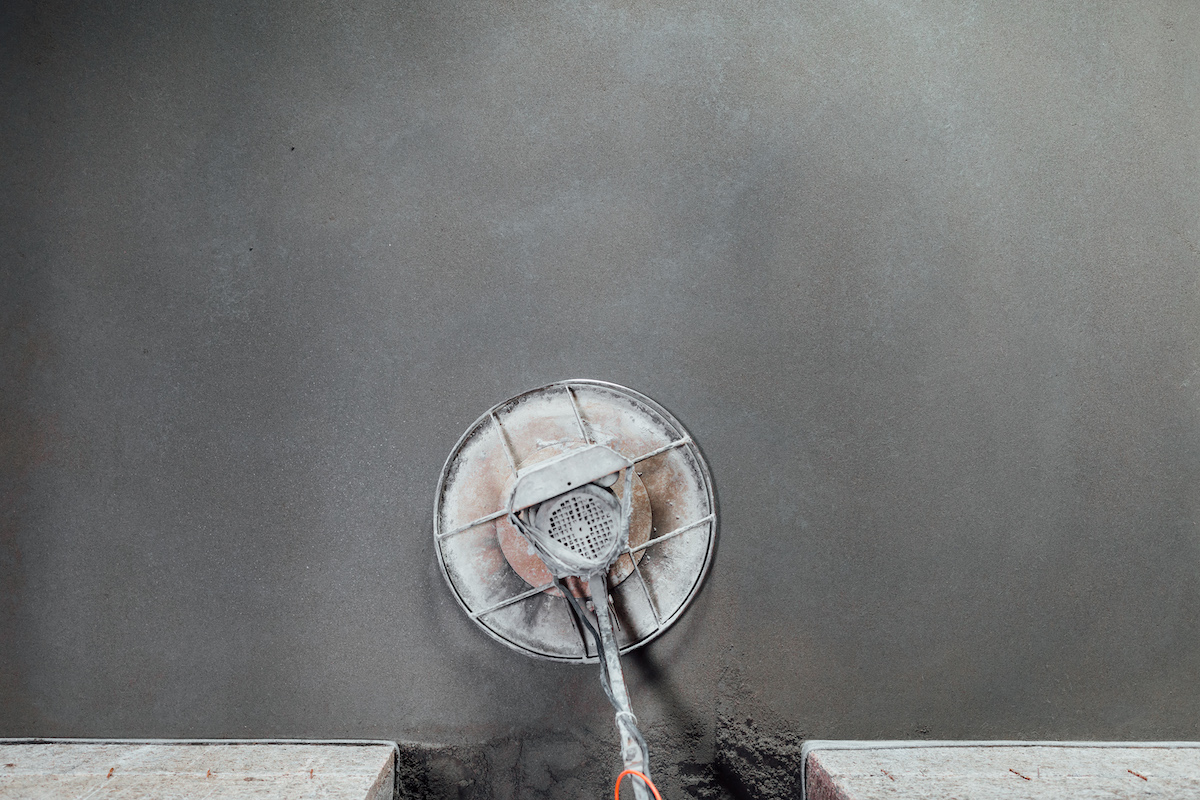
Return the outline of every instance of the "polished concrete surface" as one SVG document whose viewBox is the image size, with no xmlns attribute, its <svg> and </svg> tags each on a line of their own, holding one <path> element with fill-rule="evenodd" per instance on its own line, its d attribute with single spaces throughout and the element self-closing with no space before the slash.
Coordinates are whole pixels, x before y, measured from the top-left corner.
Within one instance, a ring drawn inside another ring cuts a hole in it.
<svg viewBox="0 0 1200 800">
<path fill-rule="evenodd" d="M 392 800 L 395 794 L 394 747 L 387 744 L 364 745 L 236 743 L 172 743 L 62 742 L 0 743 L 0 798 L 7 800 L 65 800 L 72 798 L 95 800 L 161 800 L 165 798 L 204 798 L 208 800 L 294 800 L 312 798 L 327 800 Z"/>
<path fill-rule="evenodd" d="M 1165 798 L 1187 800 L 1200 794 L 1200 743 L 1166 742 L 1157 743 L 977 742 L 832 742 L 807 742 L 806 800 L 876 800 L 882 798 L 984 800 L 1098 800 L 1102 798 Z"/>
<path fill-rule="evenodd" d="M 11 1 L 0 8 L 0 727 L 2 735 L 383 737 L 423 743 L 413 762 L 466 794 L 485 784 L 562 797 L 608 783 L 617 764 L 611 716 L 594 671 L 539 663 L 496 645 L 459 610 L 437 569 L 431 537 L 437 473 L 460 433 L 492 403 L 560 378 L 587 377 L 623 383 L 663 403 L 699 440 L 717 483 L 721 537 L 709 583 L 678 626 L 626 665 L 659 780 L 676 796 L 749 796 L 785 775 L 803 737 L 1197 739 L 1200 701 L 1200 11 L 1194 3 L 721 3 L 213 2 L 198 4 Z"/>
</svg>

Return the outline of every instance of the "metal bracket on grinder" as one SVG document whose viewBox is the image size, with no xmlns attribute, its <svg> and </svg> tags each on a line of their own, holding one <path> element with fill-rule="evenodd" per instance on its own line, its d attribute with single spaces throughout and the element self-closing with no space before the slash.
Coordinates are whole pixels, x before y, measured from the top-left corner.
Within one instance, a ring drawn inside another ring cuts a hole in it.
<svg viewBox="0 0 1200 800">
<path fill-rule="evenodd" d="M 517 512 L 633 466 L 633 462 L 610 448 L 602 445 L 593 444 L 551 458 L 520 470 L 510 498 L 509 512 Z"/>
</svg>

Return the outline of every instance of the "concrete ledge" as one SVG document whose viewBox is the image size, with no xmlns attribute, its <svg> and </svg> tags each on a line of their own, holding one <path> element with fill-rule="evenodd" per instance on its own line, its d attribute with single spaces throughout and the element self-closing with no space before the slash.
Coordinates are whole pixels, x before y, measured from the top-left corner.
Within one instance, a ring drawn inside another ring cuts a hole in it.
<svg viewBox="0 0 1200 800">
<path fill-rule="evenodd" d="M 1065 742 L 977 741 L 973 742 L 883 741 L 810 741 L 802 749 L 806 800 L 874 800 L 878 798 L 1097 798 L 1200 798 L 1200 742 Z"/>
<path fill-rule="evenodd" d="M 54 798 L 121 798 L 130 800 L 165 797 L 287 799 L 324 798 L 331 800 L 392 800 L 394 795 L 396 746 L 386 742 L 312 742 L 198 741 L 0 740 L 0 798 L 38 800 Z"/>
</svg>

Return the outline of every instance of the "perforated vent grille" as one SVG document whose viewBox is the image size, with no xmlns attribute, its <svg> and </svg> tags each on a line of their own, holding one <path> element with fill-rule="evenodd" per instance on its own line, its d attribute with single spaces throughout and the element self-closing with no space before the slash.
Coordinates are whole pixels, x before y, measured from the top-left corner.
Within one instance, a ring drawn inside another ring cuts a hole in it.
<svg viewBox="0 0 1200 800">
<path fill-rule="evenodd" d="M 560 544 L 587 559 L 594 560 L 608 551 L 618 533 L 617 524 L 610 510 L 590 495 L 575 493 L 564 498 L 549 514 L 548 527 L 549 536 Z"/>
</svg>

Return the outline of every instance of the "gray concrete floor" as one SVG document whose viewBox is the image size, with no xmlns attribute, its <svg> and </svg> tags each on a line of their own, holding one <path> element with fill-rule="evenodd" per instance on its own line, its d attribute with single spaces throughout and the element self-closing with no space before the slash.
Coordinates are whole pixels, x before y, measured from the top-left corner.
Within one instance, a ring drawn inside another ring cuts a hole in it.
<svg viewBox="0 0 1200 800">
<path fill-rule="evenodd" d="M 0 798 L 11 800 L 160 800 L 164 798 L 201 798 L 215 800 L 392 800 L 395 794 L 394 747 L 383 742 L 372 745 L 299 743 L 279 744 L 242 742 L 237 744 L 189 743 L 59 741 L 42 743 L 0 742 Z"/>
<path fill-rule="evenodd" d="M 628 663 L 633 696 L 663 783 L 676 796 L 754 795 L 795 761 L 800 737 L 1200 739 L 1200 605 L 1200 10 L 1193 3 L 616 3 L 49 3 L 15 0 L 0 7 L 0 727 L 5 735 L 394 738 L 436 744 L 412 757 L 462 793 L 503 785 L 526 796 L 568 796 L 606 784 L 616 765 L 610 715 L 594 672 L 533 662 L 496 645 L 459 611 L 437 572 L 431 540 L 434 483 L 446 454 L 479 412 L 519 391 L 569 376 L 613 380 L 649 394 L 676 414 L 704 447 L 719 493 L 722 538 L 709 584 L 680 626 Z"/>
<path fill-rule="evenodd" d="M 1043 742 L 973 743 L 972 742 L 807 742 L 806 800 L 876 800 L 880 798 L 955 798 L 959 800 L 1042 800 L 1118 798 L 1165 798 L 1187 800 L 1200 794 L 1200 743 L 1055 743 Z"/>
</svg>

